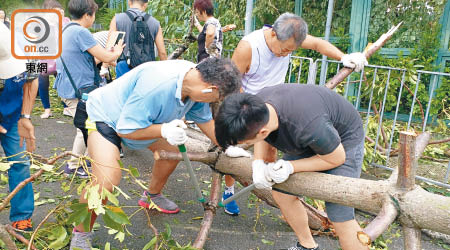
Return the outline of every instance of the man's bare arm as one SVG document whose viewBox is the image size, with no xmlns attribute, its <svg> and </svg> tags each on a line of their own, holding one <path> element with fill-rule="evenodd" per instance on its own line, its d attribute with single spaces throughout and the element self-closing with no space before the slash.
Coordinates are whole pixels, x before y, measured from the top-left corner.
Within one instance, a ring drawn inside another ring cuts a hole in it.
<svg viewBox="0 0 450 250">
<path fill-rule="evenodd" d="M 158 51 L 158 55 L 161 61 L 162 60 L 167 60 L 167 53 L 165 48 L 164 39 L 161 26 L 159 27 L 156 38 L 155 39 L 155 43 Z"/>
<path fill-rule="evenodd" d="M 250 67 L 252 59 L 252 49 L 249 43 L 246 41 L 241 40 L 238 45 L 234 51 L 232 58 L 232 60 L 236 65 L 240 72 L 243 74 L 247 73 Z"/>
<path fill-rule="evenodd" d="M 305 39 L 301 45 L 302 48 L 307 49 L 311 49 L 316 51 L 328 57 L 332 58 L 336 60 L 341 60 L 341 58 L 345 54 L 336 47 L 327 41 L 324 40 L 310 35 L 307 35 L 306 39 Z"/>
<path fill-rule="evenodd" d="M 20 138 L 20 146 L 22 146 L 24 141 L 26 141 L 26 145 L 27 151 L 32 152 L 35 150 L 35 140 L 34 127 L 31 122 L 31 119 L 23 118 L 18 120 L 18 130 Z M 32 110 L 38 90 L 38 78 L 35 79 L 24 84 L 23 89 L 23 96 L 22 109 L 21 114 L 27 115 L 31 115 Z"/>
</svg>

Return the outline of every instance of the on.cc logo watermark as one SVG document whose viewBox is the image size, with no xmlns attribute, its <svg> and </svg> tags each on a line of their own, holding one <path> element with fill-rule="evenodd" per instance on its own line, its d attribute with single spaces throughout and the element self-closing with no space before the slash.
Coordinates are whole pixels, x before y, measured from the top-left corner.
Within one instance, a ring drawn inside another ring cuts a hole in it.
<svg viewBox="0 0 450 250">
<path fill-rule="evenodd" d="M 12 37 L 11 41 L 12 55 L 18 59 L 56 59 L 61 55 L 62 39 L 62 17 L 59 11 L 55 10 L 39 9 L 21 9 L 13 11 L 11 18 L 11 29 Z"/>
</svg>

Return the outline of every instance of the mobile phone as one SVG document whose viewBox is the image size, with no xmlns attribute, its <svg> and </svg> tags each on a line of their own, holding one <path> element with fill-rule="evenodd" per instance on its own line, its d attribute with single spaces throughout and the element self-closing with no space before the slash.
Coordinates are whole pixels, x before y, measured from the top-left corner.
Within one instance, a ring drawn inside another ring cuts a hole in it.
<svg viewBox="0 0 450 250">
<path fill-rule="evenodd" d="M 120 40 L 124 38 L 125 32 L 118 32 L 117 37 L 117 38 L 114 45 L 117 45 Z"/>
</svg>

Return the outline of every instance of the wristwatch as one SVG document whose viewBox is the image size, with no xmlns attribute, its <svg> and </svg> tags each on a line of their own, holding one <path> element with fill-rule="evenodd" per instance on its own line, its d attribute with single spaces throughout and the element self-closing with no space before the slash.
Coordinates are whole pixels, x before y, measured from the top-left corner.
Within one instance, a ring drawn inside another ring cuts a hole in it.
<svg viewBox="0 0 450 250">
<path fill-rule="evenodd" d="M 28 114 L 21 114 L 20 116 L 21 120 L 22 118 L 31 119 L 31 116 Z"/>
</svg>

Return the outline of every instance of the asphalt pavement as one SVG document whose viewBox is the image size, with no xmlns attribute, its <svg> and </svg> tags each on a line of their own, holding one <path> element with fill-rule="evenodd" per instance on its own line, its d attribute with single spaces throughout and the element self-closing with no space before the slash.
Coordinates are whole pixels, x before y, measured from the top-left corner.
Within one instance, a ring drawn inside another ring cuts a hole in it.
<svg viewBox="0 0 450 250">
<path fill-rule="evenodd" d="M 249 202 L 245 196 L 238 201 L 241 209 L 241 216 L 230 216 L 224 213 L 222 208 L 217 212 L 205 248 L 209 250 L 244 249 L 279 249 L 291 247 L 295 242 L 295 235 L 287 224 L 281 220 L 279 210 L 271 207 L 261 202 L 256 202 L 253 195 Z M 163 192 L 167 196 L 178 204 L 182 212 L 172 215 L 162 214 L 155 211 L 149 213 L 152 224 L 161 232 L 166 231 L 166 225 L 170 226 L 173 239 L 181 245 L 185 245 L 195 240 L 200 227 L 203 210 L 200 204 L 196 202 L 195 193 L 189 181 L 189 175 L 184 165 L 180 164 L 170 178 Z M 66 117 L 51 118 L 43 120 L 34 115 L 32 119 L 36 129 L 37 145 L 36 153 L 46 156 L 50 156 L 59 151 L 71 149 L 75 131 L 70 118 Z M 114 235 L 110 235 L 104 225 L 102 219 L 97 220 L 101 226 L 95 231 L 94 243 L 99 249 L 104 249 L 104 245 L 108 242 L 117 249 L 142 249 L 154 237 L 153 232 L 147 225 L 147 215 L 143 210 L 135 213 L 131 219 L 132 225 L 127 228 L 132 235 L 127 235 L 122 243 L 114 239 Z M 36 226 L 49 211 L 57 205 L 59 200 L 66 195 L 59 182 L 47 177 L 47 181 L 41 181 L 34 185 L 35 191 L 40 193 L 39 201 L 45 201 L 42 205 L 37 206 L 32 219 Z M 152 169 L 153 159 L 152 153 L 148 150 L 134 151 L 125 148 L 125 156 L 122 160 L 125 166 L 131 165 L 139 170 L 141 175 L 138 179 L 147 182 Z M 138 210 L 137 201 L 143 190 L 129 178 L 124 178 L 119 187 L 131 197 L 128 201 L 122 197 L 119 200 L 125 211 L 129 215 Z M 385 241 L 389 249 L 403 249 L 403 242 L 400 228 L 392 228 L 390 232 L 385 234 Z M 193 161 L 193 166 L 203 190 L 207 190 L 210 182 L 210 170 L 208 166 Z M 335 250 L 339 248 L 337 239 L 324 235 L 315 237 L 321 249 Z M 423 249 L 430 250 L 445 249 L 437 244 L 435 240 L 423 236 Z M 0 223 L 4 224 L 9 223 L 7 210 L 0 213 Z M 358 215 L 359 220 L 368 220 L 369 218 Z M 1 192 L 6 192 L 4 184 Z"/>
</svg>

